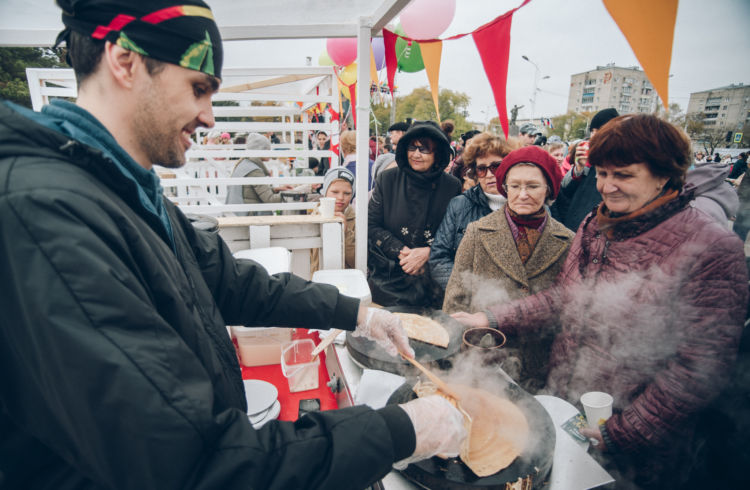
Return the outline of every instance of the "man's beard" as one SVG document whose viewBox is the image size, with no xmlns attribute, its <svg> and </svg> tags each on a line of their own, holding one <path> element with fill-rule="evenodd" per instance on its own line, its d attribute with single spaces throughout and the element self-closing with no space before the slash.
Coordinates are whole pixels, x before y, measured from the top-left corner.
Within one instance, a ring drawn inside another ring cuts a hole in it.
<svg viewBox="0 0 750 490">
<path fill-rule="evenodd" d="M 185 164 L 186 160 L 185 153 L 178 137 L 169 134 L 173 125 L 167 125 L 161 126 L 155 123 L 153 115 L 146 114 L 142 114 L 143 119 L 150 119 L 150 124 L 137 115 L 135 119 L 136 126 L 135 131 L 136 135 L 139 139 L 140 145 L 144 153 L 152 164 L 161 166 L 167 168 L 180 168 Z"/>
<path fill-rule="evenodd" d="M 170 111 L 153 90 L 149 90 L 146 96 L 142 98 L 133 119 L 134 133 L 143 152 L 151 164 L 169 168 L 181 168 L 186 162 L 185 152 L 181 143 L 181 131 L 177 134 L 172 134 L 178 123 L 170 117 Z"/>
</svg>

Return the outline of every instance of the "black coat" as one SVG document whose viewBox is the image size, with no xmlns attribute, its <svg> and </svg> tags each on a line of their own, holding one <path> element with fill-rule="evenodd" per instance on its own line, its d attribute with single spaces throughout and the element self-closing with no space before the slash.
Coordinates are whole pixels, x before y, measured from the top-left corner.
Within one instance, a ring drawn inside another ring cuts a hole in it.
<svg viewBox="0 0 750 490">
<path fill-rule="evenodd" d="M 551 206 L 550 211 L 553 218 L 560 222 L 572 231 L 576 232 L 583 219 L 603 200 L 596 187 L 596 172 L 594 167 L 590 167 L 587 173 L 578 180 L 571 179 L 573 168 L 567 173 L 562 182 L 560 191 L 557 198 Z"/>
<path fill-rule="evenodd" d="M 445 290 L 453 269 L 455 257 L 459 246 L 469 224 L 491 213 L 487 198 L 480 185 L 476 185 L 450 201 L 444 218 L 437 232 L 435 240 L 431 248 L 429 263 L 431 275 L 436 282 Z"/>
<path fill-rule="evenodd" d="M 741 176 L 745 172 L 748 167 L 747 162 L 747 157 L 743 158 L 738 158 L 738 160 L 734 162 L 730 173 L 727 178 L 730 179 L 735 179 Z"/>
<path fill-rule="evenodd" d="M 437 306 L 442 305 L 442 296 L 439 286 L 430 278 L 428 268 L 422 276 L 409 276 L 400 268 L 398 254 L 404 246 L 411 248 L 430 247 L 451 199 L 461 193 L 461 182 L 444 171 L 450 160 L 450 149 L 447 139 L 439 128 L 435 131 L 431 125 L 424 123 L 413 126 L 399 141 L 396 154 L 397 167 L 379 173 L 368 207 L 368 267 L 370 271 L 369 279 L 373 301 L 384 306 L 394 305 Z M 407 146 L 416 138 L 428 137 L 436 141 L 435 162 L 429 170 L 423 173 L 415 172 L 409 165 L 406 153 Z"/>
<path fill-rule="evenodd" d="M 249 422 L 238 360 L 225 328 L 226 324 L 269 325 L 353 329 L 359 303 L 340 295 L 335 288 L 313 284 L 287 273 L 269 277 L 261 266 L 249 260 L 235 260 L 219 235 L 196 230 L 178 209 L 165 200 L 174 239 L 173 246 L 158 218 L 143 211 L 134 187 L 101 152 L 43 127 L 0 103 L 0 312 L 0 487 L 44 489 L 108 488 L 135 489 L 362 488 L 389 472 L 392 463 L 414 450 L 414 434 L 406 414 L 400 409 L 373 410 L 364 407 L 314 414 L 294 423 L 273 421 L 256 431 Z"/>
</svg>

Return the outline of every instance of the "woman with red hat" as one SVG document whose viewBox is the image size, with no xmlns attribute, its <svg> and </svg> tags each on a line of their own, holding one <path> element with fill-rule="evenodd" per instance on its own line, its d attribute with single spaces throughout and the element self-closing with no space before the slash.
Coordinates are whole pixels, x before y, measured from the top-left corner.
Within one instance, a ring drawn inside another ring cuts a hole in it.
<svg viewBox="0 0 750 490">
<path fill-rule="evenodd" d="M 714 422 L 726 416 L 715 404 L 734 371 L 748 305 L 748 278 L 743 243 L 717 219 L 692 204 L 698 188 L 686 178 L 693 161 L 690 138 L 679 128 L 652 114 L 630 114 L 611 119 L 591 139 L 588 159 L 596 173 L 596 187 L 603 201 L 581 222 L 562 269 L 551 287 L 525 298 L 489 306 L 483 312 L 454 314 L 464 325 L 499 327 L 509 338 L 534 338 L 544 325 L 561 325 L 551 348 L 550 369 L 545 390 L 576 405 L 585 392 L 604 391 L 613 398 L 611 417 L 588 421 L 591 426 L 580 430 L 583 435 L 597 440 L 592 452 L 617 482 L 617 487 L 665 490 L 691 488 L 696 478 L 715 464 L 708 448 L 716 446 L 715 456 L 729 461 L 731 451 L 722 452 L 729 437 L 720 441 L 714 438 L 725 430 Z M 707 472 L 710 488 L 745 488 L 727 480 L 731 472 L 723 468 Z"/>
<path fill-rule="evenodd" d="M 555 160 L 549 153 L 537 146 L 528 146 L 509 152 L 495 172 L 496 184 L 500 193 L 507 198 L 507 203 L 499 209 L 469 225 L 457 251 L 454 267 L 447 286 L 443 310 L 450 313 L 461 311 L 481 311 L 500 302 L 527 296 L 549 287 L 561 269 L 572 241 L 574 234 L 550 216 L 546 206 L 556 197 L 560 184 L 560 177 Z M 534 338 L 523 339 L 516 347 L 504 349 L 509 356 L 503 363 L 504 369 L 528 391 L 534 393 L 543 386 L 546 380 L 550 346 L 554 335 L 549 332 Z M 487 288 L 488 281 L 492 281 L 494 288 Z"/>
</svg>

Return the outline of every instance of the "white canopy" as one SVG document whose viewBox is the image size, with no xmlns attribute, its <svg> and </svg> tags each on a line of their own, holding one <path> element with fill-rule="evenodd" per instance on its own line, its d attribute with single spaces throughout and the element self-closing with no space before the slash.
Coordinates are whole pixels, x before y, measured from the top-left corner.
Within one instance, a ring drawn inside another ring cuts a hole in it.
<svg viewBox="0 0 750 490">
<path fill-rule="evenodd" d="M 208 0 L 224 40 L 290 39 L 297 38 L 357 37 L 359 24 L 371 26 L 371 35 L 376 34 L 408 4 L 409 0 L 258 0 L 247 1 L 227 0 Z M 49 46 L 53 44 L 57 34 L 63 28 L 60 18 L 60 10 L 52 0 L 1 0 L 0 5 L 0 46 Z"/>
</svg>

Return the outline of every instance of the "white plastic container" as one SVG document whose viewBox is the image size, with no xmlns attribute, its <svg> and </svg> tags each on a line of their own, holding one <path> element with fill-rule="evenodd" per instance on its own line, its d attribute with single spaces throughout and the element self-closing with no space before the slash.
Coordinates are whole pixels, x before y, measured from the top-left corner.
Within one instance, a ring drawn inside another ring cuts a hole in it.
<svg viewBox="0 0 750 490">
<path fill-rule="evenodd" d="M 283 328 L 250 328 L 234 326 L 231 328 L 233 337 L 237 339 L 240 362 L 245 366 L 249 367 L 278 364 L 281 356 L 282 346 L 291 340 L 293 329 Z"/>
<path fill-rule="evenodd" d="M 281 365 L 283 374 L 287 379 L 289 384 L 290 392 L 296 392 L 317 389 L 319 385 L 318 369 L 319 363 L 319 357 L 313 358 L 311 354 L 315 347 L 315 343 L 310 339 L 300 339 L 284 345 L 281 355 Z"/>
<path fill-rule="evenodd" d="M 313 282 L 329 284 L 337 287 L 340 293 L 344 295 L 360 299 L 362 305 L 369 305 L 371 302 L 371 292 L 365 276 L 363 272 L 357 269 L 331 269 L 316 271 L 313 275 L 312 280 Z"/>
</svg>

